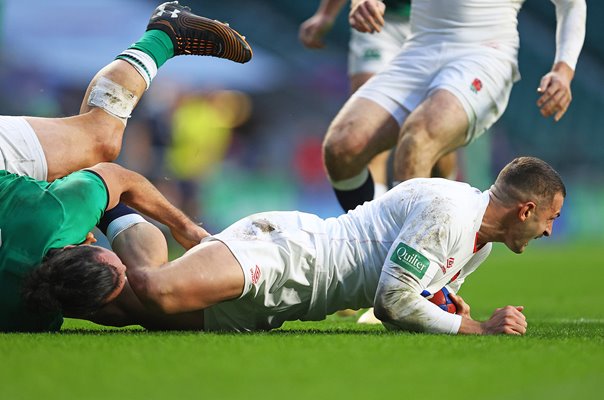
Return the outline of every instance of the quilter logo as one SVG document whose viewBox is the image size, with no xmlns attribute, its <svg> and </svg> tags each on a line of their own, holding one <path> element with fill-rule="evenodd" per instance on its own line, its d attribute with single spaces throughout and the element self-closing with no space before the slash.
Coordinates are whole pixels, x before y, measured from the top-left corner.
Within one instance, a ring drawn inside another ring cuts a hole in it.
<svg viewBox="0 0 604 400">
<path fill-rule="evenodd" d="M 261 274 L 260 268 L 257 264 L 254 268 L 250 268 L 251 280 L 252 284 L 257 284 L 260 278 Z"/>
<path fill-rule="evenodd" d="M 399 243 L 391 257 L 390 260 L 404 269 L 408 271 L 420 279 L 424 276 L 429 267 L 430 263 L 428 259 L 417 251 L 403 243 Z"/>
</svg>

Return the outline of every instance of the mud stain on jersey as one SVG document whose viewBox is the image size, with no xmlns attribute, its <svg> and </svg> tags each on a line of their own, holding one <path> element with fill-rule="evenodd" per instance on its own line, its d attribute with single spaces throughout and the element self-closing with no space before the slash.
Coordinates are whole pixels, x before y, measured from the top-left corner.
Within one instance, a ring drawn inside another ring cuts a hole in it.
<svg viewBox="0 0 604 400">
<path fill-rule="evenodd" d="M 447 212 L 443 212 L 446 208 L 446 204 L 451 201 L 449 198 L 439 196 L 434 198 L 426 208 L 421 213 L 418 223 L 423 229 L 423 234 L 418 231 L 419 237 L 418 244 L 424 248 L 432 248 L 435 246 L 440 246 L 446 239 L 446 232 L 450 231 L 447 227 L 451 222 L 451 215 Z"/>
<path fill-rule="evenodd" d="M 253 226 L 257 228 L 262 232 L 265 233 L 269 233 L 276 230 L 277 228 L 274 224 L 269 221 L 265 219 L 261 219 L 259 220 L 254 220 L 252 223 Z"/>
</svg>

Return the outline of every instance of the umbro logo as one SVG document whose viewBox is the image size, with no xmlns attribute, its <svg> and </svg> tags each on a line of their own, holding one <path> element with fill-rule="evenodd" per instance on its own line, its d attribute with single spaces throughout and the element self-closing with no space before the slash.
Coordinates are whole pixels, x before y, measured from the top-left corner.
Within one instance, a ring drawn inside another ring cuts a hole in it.
<svg viewBox="0 0 604 400">
<path fill-rule="evenodd" d="M 162 5 L 157 8 L 157 14 L 154 16 L 159 17 L 160 17 L 165 13 L 169 13 L 170 15 L 171 13 L 170 18 L 178 18 L 178 15 L 181 11 L 177 9 L 176 9 L 172 11 L 166 11 L 164 5 Z"/>
</svg>

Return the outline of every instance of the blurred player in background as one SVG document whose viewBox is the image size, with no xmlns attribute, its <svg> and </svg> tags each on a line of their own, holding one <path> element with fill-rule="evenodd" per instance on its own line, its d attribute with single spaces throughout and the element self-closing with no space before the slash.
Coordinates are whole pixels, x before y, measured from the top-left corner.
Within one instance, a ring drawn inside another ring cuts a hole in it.
<svg viewBox="0 0 604 400">
<path fill-rule="evenodd" d="M 410 0 L 383 0 L 386 7 L 381 25 L 375 27 L 375 31 L 371 33 L 363 33 L 355 29 L 350 28 L 350 35 L 348 61 L 348 71 L 351 94 L 355 92 L 373 75 L 386 67 L 390 61 L 401 49 L 410 32 L 409 20 L 410 6 Z M 299 32 L 299 38 L 303 45 L 312 49 L 319 49 L 325 46 L 323 39 L 331 29 L 337 16 L 348 0 L 321 0 L 319 6 L 314 15 L 301 24 Z M 386 150 L 374 156 L 368 164 L 368 168 L 374 180 L 374 199 L 388 191 L 388 175 L 387 166 L 390 150 Z M 456 156 L 453 152 L 438 161 L 431 176 L 443 177 L 453 179 L 456 175 Z M 362 9 L 371 6 L 364 2 L 357 0 L 351 0 L 351 6 L 352 10 Z"/>
<path fill-rule="evenodd" d="M 323 144 L 324 163 L 338 199 L 344 210 L 351 210 L 374 196 L 374 180 L 366 167 L 374 156 L 388 149 L 395 148 L 394 165 L 394 183 L 417 177 L 428 177 L 438 159 L 477 138 L 497 120 L 505 110 L 513 83 L 519 79 L 517 60 L 519 37 L 517 29 L 517 16 L 523 0 L 413 0 L 411 8 L 411 34 L 400 51 L 387 67 L 372 78 L 351 96 L 330 125 Z M 570 86 L 585 34 L 586 5 L 584 0 L 551 0 L 555 3 L 557 23 L 555 59 L 551 71 L 544 75 L 537 89 L 540 96 L 537 102 L 543 116 L 561 120 L 571 101 Z M 348 16 L 352 27 L 362 32 L 378 32 L 384 25 L 385 4 L 377 0 L 360 0 Z"/>
<path fill-rule="evenodd" d="M 92 165 L 117 157 L 127 119 L 162 64 L 173 56 L 182 54 L 209 55 L 246 63 L 252 55 L 250 47 L 240 35 L 223 23 L 197 16 L 176 2 L 169 2 L 156 8 L 141 39 L 126 50 L 95 76 L 88 88 L 78 116 L 66 118 L 0 117 L 0 331 L 54 330 L 60 327 L 62 320 L 60 313 L 37 315 L 26 312 L 21 300 L 20 291 L 23 277 L 40 263 L 46 255 L 54 249 L 85 242 L 101 217 L 114 218 L 106 210 L 112 209 L 121 198 L 149 216 L 170 227 L 175 238 L 188 249 L 208 234 L 174 207 L 142 176 L 112 164 Z M 113 211 L 115 219 L 121 216 L 119 209 Z M 85 171 L 72 172 L 87 167 L 92 167 Z"/>
<path fill-rule="evenodd" d="M 199 312 L 205 330 L 253 331 L 277 328 L 289 320 L 319 320 L 339 309 L 375 306 L 376 314 L 388 328 L 422 332 L 460 334 L 524 334 L 527 326 L 521 307 L 509 306 L 497 309 L 488 321 L 481 322 L 471 319 L 469 307 L 460 296 L 452 295 L 458 314 L 448 313 L 423 297 L 440 291 L 444 287 L 456 294 L 464 281 L 489 255 L 493 242 L 501 242 L 516 253 L 522 253 L 530 240 L 551 235 L 554 221 L 560 214 L 566 191 L 560 176 L 544 161 L 531 157 L 521 157 L 512 161 L 503 169 L 490 189 L 482 192 L 463 183 L 438 178 L 412 179 L 397 186 L 381 197 L 337 218 L 322 219 L 314 215 L 297 212 L 269 212 L 252 215 L 237 222 L 218 235 L 210 236 L 176 260 L 161 265 L 138 263 L 130 257 L 127 268 L 114 252 L 95 246 L 72 246 L 49 258 L 29 276 L 25 291 L 28 304 L 40 310 L 78 314 L 85 318 L 101 309 L 121 302 L 126 269 L 130 288 L 151 309 L 164 313 Z M 140 239 L 122 242 L 133 254 L 153 252 L 158 243 L 147 240 L 148 228 L 142 228 Z M 104 283 L 93 275 L 104 271 L 116 271 L 120 276 Z"/>
<path fill-rule="evenodd" d="M 192 14 L 189 9 L 173 1 L 159 6 L 155 9 L 147 26 L 147 30 L 139 40 L 117 56 L 116 60 L 100 70 L 92 80 L 84 96 L 79 115 L 65 118 L 49 118 L 0 116 L 0 169 L 44 180 L 52 181 L 69 173 L 101 162 L 114 160 L 120 152 L 123 133 L 129 116 L 157 73 L 158 69 L 169 59 L 178 55 L 205 55 L 228 59 L 242 63 L 249 61 L 252 55 L 251 49 L 244 38 L 226 24 Z"/>
</svg>

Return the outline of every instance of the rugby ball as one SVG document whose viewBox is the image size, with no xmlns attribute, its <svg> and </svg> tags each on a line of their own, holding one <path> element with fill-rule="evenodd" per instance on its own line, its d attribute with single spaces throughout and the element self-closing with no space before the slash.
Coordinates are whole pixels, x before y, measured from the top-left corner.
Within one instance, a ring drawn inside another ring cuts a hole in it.
<svg viewBox="0 0 604 400">
<path fill-rule="evenodd" d="M 430 297 L 426 298 L 431 302 L 435 304 L 440 308 L 445 311 L 455 314 L 457 310 L 455 305 L 452 301 L 449 295 L 449 291 L 443 287 L 442 289 L 435 293 Z"/>
</svg>

